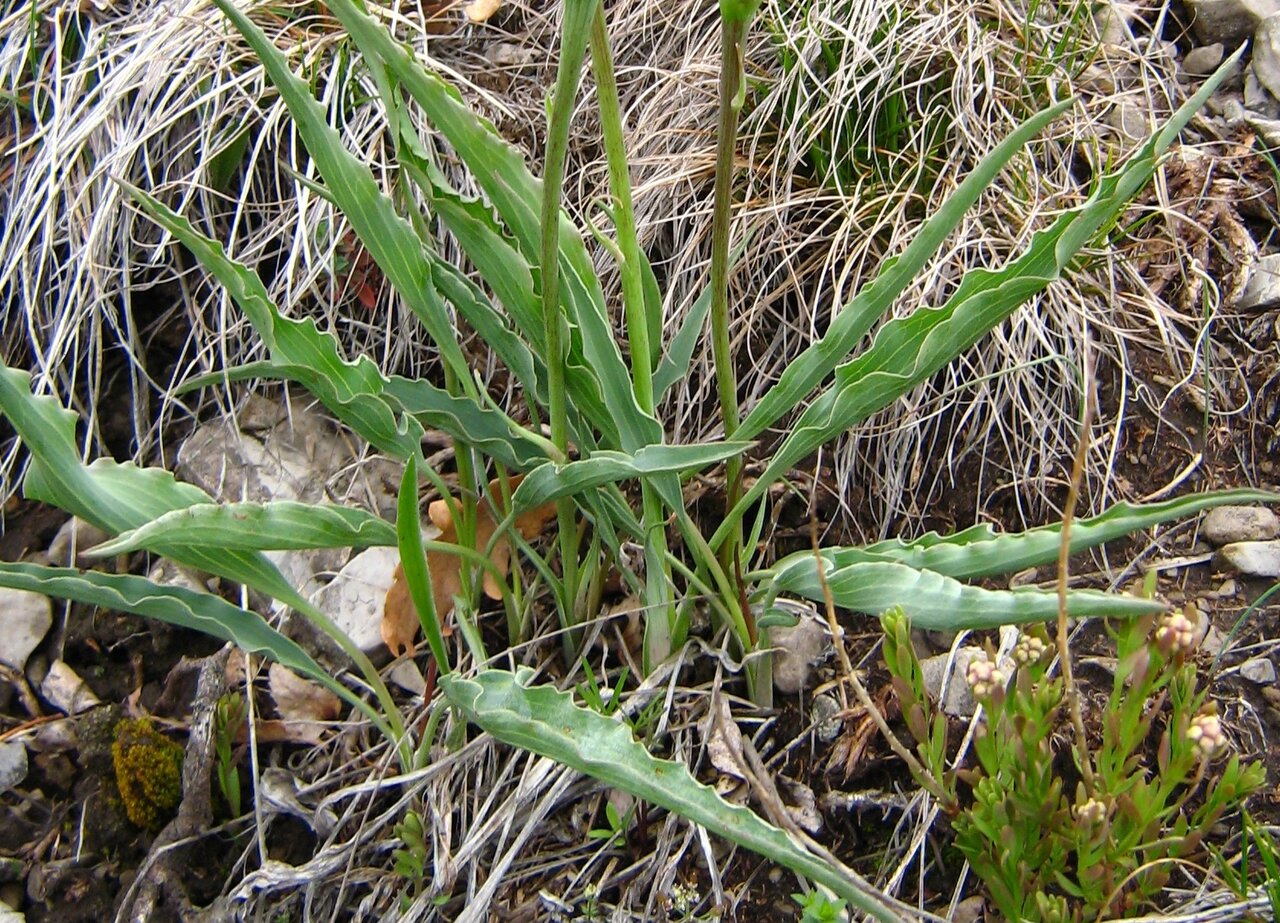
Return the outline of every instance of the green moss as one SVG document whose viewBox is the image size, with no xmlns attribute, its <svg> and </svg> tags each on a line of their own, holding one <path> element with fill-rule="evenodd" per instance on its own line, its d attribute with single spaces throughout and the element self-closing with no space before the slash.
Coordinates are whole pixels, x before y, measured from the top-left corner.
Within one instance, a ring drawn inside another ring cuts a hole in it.
<svg viewBox="0 0 1280 923">
<path fill-rule="evenodd" d="M 127 814 L 132 823 L 146 829 L 156 829 L 171 816 L 181 799 L 184 748 L 159 733 L 147 719 L 123 719 L 115 725 L 112 752 L 117 785 Z"/>
</svg>

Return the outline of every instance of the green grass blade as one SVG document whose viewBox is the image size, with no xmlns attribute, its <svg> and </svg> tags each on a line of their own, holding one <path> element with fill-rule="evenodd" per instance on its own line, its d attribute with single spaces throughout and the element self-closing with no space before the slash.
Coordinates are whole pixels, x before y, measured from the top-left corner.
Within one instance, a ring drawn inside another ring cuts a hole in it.
<svg viewBox="0 0 1280 923">
<path fill-rule="evenodd" d="M 107 557 L 168 544 L 177 544 L 243 551 L 389 546 L 396 544 L 396 532 L 391 524 L 363 510 L 329 504 L 310 504 L 291 501 L 274 501 L 266 503 L 242 502 L 223 504 L 206 503 L 175 510 L 89 550 L 93 557 Z"/>
<path fill-rule="evenodd" d="M 993 590 L 970 586 L 944 575 L 887 562 L 856 562 L 837 568 L 823 568 L 826 580 L 837 606 L 877 617 L 892 606 L 901 606 L 915 627 L 933 630 L 987 629 L 1003 625 L 1046 621 L 1056 617 L 1058 610 L 1057 594 L 1032 588 Z M 1068 612 L 1074 617 L 1135 617 L 1163 612 L 1164 604 L 1152 600 L 1081 590 L 1068 594 Z M 811 553 L 807 568 L 802 561 L 795 561 L 769 586 L 770 595 L 798 595 L 821 603 L 825 598 L 815 559 Z"/>
<path fill-rule="evenodd" d="M 335 336 L 319 331 L 313 319 L 297 320 L 284 317 L 272 301 L 259 276 L 249 268 L 230 259 L 221 245 L 197 231 L 188 221 L 140 189 L 121 184 L 159 224 L 176 237 L 222 285 L 247 316 L 264 343 L 275 366 L 288 366 L 288 376 L 302 384 L 342 421 L 379 450 L 402 459 L 420 451 L 423 432 L 415 420 L 397 414 L 395 407 L 382 396 L 387 382 L 373 362 L 364 356 L 351 363 L 344 359 Z"/>
<path fill-rule="evenodd" d="M 380 714 L 321 668 L 298 644 L 274 629 L 257 613 L 238 607 L 217 596 L 174 586 L 159 586 L 141 577 L 0 561 L 0 586 L 22 590 L 155 619 L 184 628 L 195 630 L 234 644 L 246 652 L 262 655 L 323 685 L 366 715 L 379 727 L 390 733 Z"/>
<path fill-rule="evenodd" d="M 585 459 L 558 466 L 550 461 L 528 473 L 513 496 L 513 506 L 518 511 L 526 510 L 563 497 L 569 497 L 604 485 L 622 481 L 697 470 L 741 455 L 752 444 L 739 442 L 672 446 L 662 445 L 648 447 L 631 454 L 602 450 Z"/>
<path fill-rule="evenodd" d="M 398 494 L 396 531 L 401 558 L 401 567 L 423 630 L 440 673 L 449 674 L 451 667 L 439 617 L 434 602 L 431 580 L 423 545 L 419 503 L 416 459 L 411 459 L 406 467 Z"/>
<path fill-rule="evenodd" d="M 1017 533 L 999 533 L 986 523 L 947 536 L 932 532 L 914 541 L 888 540 L 861 547 L 826 548 L 821 551 L 828 568 L 838 568 L 861 561 L 894 562 L 960 579 L 974 579 L 1016 572 L 1025 568 L 1055 563 L 1061 546 L 1061 523 L 1056 523 Z M 1071 526 L 1071 553 L 1075 554 L 1154 525 L 1189 516 L 1217 506 L 1256 503 L 1280 503 L 1280 494 L 1261 490 L 1243 489 L 1193 495 L 1153 504 L 1135 505 L 1120 502 L 1096 517 L 1077 520 Z M 775 578 L 795 566 L 804 567 L 806 558 L 812 561 L 813 552 L 798 552 L 779 561 L 767 572 Z"/>
<path fill-rule="evenodd" d="M 866 285 L 836 314 L 824 336 L 801 353 L 786 369 L 777 383 L 769 389 L 743 420 L 739 432 L 745 439 L 757 435 L 804 400 L 850 353 L 943 244 L 978 198 L 1012 157 L 1073 102 L 1069 100 L 1040 113 L 1023 123 L 986 156 L 921 228 L 912 241 L 900 255 L 886 262 L 874 281 Z"/>
<path fill-rule="evenodd" d="M 574 705 L 570 696 L 550 686 L 529 687 L 521 682 L 521 677 L 505 671 L 487 670 L 468 680 L 453 674 L 439 680 L 447 696 L 469 719 L 499 740 L 554 760 L 620 790 L 681 815 L 720 836 L 753 851 L 835 891 L 855 907 L 880 921 L 897 921 L 901 918 L 888 900 L 877 895 L 869 884 L 809 853 L 793 839 L 746 808 L 726 802 L 712 788 L 697 781 L 682 763 L 655 758 L 635 739 L 626 724 Z"/>
<path fill-rule="evenodd" d="M 308 84 L 293 73 L 285 56 L 257 25 L 227 0 L 213 0 L 254 51 L 287 106 L 308 153 L 327 185 L 328 192 L 351 224 L 367 251 L 431 336 L 443 358 L 473 395 L 474 387 L 469 368 L 458 344 L 454 325 L 436 295 L 428 264 L 423 258 L 423 242 L 410 224 L 397 212 L 390 198 L 382 192 L 369 168 L 346 149 L 338 132 L 327 123 L 325 109 L 315 98 Z"/>
</svg>

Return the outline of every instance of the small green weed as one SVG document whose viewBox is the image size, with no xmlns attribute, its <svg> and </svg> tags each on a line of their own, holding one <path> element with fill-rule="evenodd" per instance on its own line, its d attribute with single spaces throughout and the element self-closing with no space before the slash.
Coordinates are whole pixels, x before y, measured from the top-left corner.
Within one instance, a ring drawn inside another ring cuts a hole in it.
<svg viewBox="0 0 1280 923">
<path fill-rule="evenodd" d="M 1118 652 L 1113 687 L 1099 717 L 1100 741 L 1072 740 L 1073 763 L 1065 766 L 1053 741 L 1069 723 L 1066 682 L 1049 674 L 1055 648 L 1042 627 L 1028 631 L 1013 650 L 1012 660 L 996 664 L 994 653 L 969 665 L 967 679 L 986 716 L 974 740 L 975 764 L 953 772 L 946 768 L 946 724 L 929 711 L 906 620 L 899 611 L 884 615 L 885 657 L 924 771 L 953 817 L 955 844 L 982 880 L 1004 919 L 1032 921 L 1084 921 L 1128 914 L 1148 904 L 1164 887 L 1175 864 L 1200 852 L 1207 830 L 1265 782 L 1262 764 L 1242 764 L 1236 754 L 1211 772 L 1212 761 L 1225 753 L 1228 744 L 1212 703 L 1198 681 L 1194 653 L 1194 623 L 1182 613 L 1108 624 Z"/>
<path fill-rule="evenodd" d="M 796 892 L 791 895 L 792 899 L 798 904 L 801 910 L 800 923 L 833 923 L 845 919 L 845 901 L 840 899 L 831 899 L 818 890 L 813 890 L 807 893 Z"/>
<path fill-rule="evenodd" d="M 237 729 L 243 726 L 247 716 L 246 704 L 242 695 L 237 692 L 229 692 L 218 699 L 215 707 L 214 728 L 215 778 L 231 819 L 238 817 L 242 814 L 242 806 L 240 780 L 234 752 Z"/>
</svg>

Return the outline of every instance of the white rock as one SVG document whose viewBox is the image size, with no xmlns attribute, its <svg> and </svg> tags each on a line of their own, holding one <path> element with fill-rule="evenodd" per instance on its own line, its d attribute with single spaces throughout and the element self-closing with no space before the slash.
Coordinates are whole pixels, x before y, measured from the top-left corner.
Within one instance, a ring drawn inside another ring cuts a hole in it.
<svg viewBox="0 0 1280 923">
<path fill-rule="evenodd" d="M 0 794 L 4 794 L 22 783 L 28 772 L 28 761 L 26 747 L 21 741 L 5 741 L 0 743 Z"/>
<path fill-rule="evenodd" d="M 1218 546 L 1245 541 L 1266 541 L 1280 536 L 1280 517 L 1266 507 L 1246 506 L 1223 506 L 1211 510 L 1206 514 L 1201 524 L 1200 534 L 1213 545 Z"/>
<path fill-rule="evenodd" d="M 1273 97 L 1280 97 L 1280 12 L 1269 16 L 1259 25 L 1255 33 L 1251 54 L 1251 63 L 1252 69 L 1258 80 Z"/>
<path fill-rule="evenodd" d="M 1261 685 L 1274 683 L 1278 677 L 1275 665 L 1268 657 L 1257 657 L 1244 662 L 1239 669 L 1240 675 L 1254 683 Z"/>
<path fill-rule="evenodd" d="M 394 572 L 399 560 L 399 553 L 396 548 L 376 547 L 365 550 L 351 559 L 316 597 L 316 604 L 355 644 L 362 652 L 369 653 L 383 646 L 380 627 L 384 612 L 386 594 L 393 582 Z"/>
<path fill-rule="evenodd" d="M 814 669 L 834 651 L 826 627 L 814 617 L 802 616 L 794 627 L 775 627 L 770 630 L 770 646 L 774 648 L 773 677 L 775 688 L 785 694 L 794 694 L 812 685 Z"/>
<path fill-rule="evenodd" d="M 1192 28 L 1201 44 L 1222 43 L 1232 51 L 1251 37 L 1263 19 L 1272 14 L 1280 11 L 1280 0 L 1186 0 L 1187 8 L 1192 17 Z"/>
<path fill-rule="evenodd" d="M 1237 306 L 1244 310 L 1265 311 L 1280 305 L 1280 254 L 1271 254 L 1260 258 L 1252 265 L 1250 275 Z"/>
<path fill-rule="evenodd" d="M 1260 541 L 1238 542 L 1226 545 L 1219 550 L 1219 558 L 1222 564 L 1246 575 L 1274 578 L 1280 576 L 1280 539 L 1270 541 Z"/>
<path fill-rule="evenodd" d="M 22 671 L 30 655 L 43 640 L 52 625 L 52 604 L 48 597 L 28 591 L 0 587 L 0 662 L 18 671 Z"/>
<path fill-rule="evenodd" d="M 79 714 L 101 704 L 99 699 L 82 679 L 65 662 L 58 660 L 51 664 L 47 675 L 41 684 L 40 691 L 44 699 L 57 709 L 68 715 Z"/>
<path fill-rule="evenodd" d="M 950 653 L 939 654 L 921 661 L 921 666 L 925 688 L 934 699 L 940 701 L 941 708 L 947 714 L 959 717 L 971 717 L 976 711 L 977 703 L 968 684 L 966 676 L 969 664 L 986 656 L 985 651 L 978 646 L 965 646 L 956 650 L 953 659 Z M 949 660 L 953 664 L 949 672 L 947 668 Z"/>
<path fill-rule="evenodd" d="M 47 552 L 51 563 L 57 566 L 75 566 L 88 569 L 101 561 L 83 555 L 85 551 L 109 539 L 110 534 L 77 517 L 71 517 L 59 530 L 50 544 Z"/>
<path fill-rule="evenodd" d="M 425 679 L 420 669 L 412 660 L 404 660 L 392 668 L 387 675 L 388 680 L 414 695 L 422 696 L 426 689 Z"/>
</svg>

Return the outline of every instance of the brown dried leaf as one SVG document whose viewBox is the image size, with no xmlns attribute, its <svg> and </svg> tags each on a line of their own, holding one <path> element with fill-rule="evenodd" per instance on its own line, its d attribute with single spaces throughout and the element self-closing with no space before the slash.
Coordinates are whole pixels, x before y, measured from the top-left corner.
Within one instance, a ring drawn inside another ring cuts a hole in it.
<svg viewBox="0 0 1280 923">
<path fill-rule="evenodd" d="M 381 631 L 384 642 L 396 657 L 413 647 L 420 624 L 401 566 L 397 566 L 392 585 L 387 594 Z M 433 598 L 437 615 L 442 620 L 453 608 L 453 599 L 462 593 L 461 560 L 457 555 L 427 551 L 427 562 L 432 582 Z M 546 504 L 517 516 L 513 528 L 527 541 L 539 536 L 555 516 L 555 504 Z M 428 505 L 428 518 L 440 531 L 438 542 L 459 544 L 448 500 L 437 500 Z M 497 528 L 498 518 L 491 504 L 487 500 L 478 505 L 474 547 L 481 552 L 487 547 Z M 505 536 L 498 540 L 490 554 L 490 561 L 505 577 L 510 571 L 510 545 Z M 501 599 L 502 591 L 494 576 L 486 571 L 483 576 L 483 590 L 490 599 Z M 489 483 L 489 496 L 501 497 L 501 482 L 496 479 Z M 514 491 L 524 476 L 508 478 L 508 492 Z"/>
<path fill-rule="evenodd" d="M 493 16 L 502 5 L 502 0 L 474 0 L 465 7 L 465 13 L 469 21 L 473 23 L 483 23 Z"/>
<path fill-rule="evenodd" d="M 278 663 L 271 663 L 268 674 L 268 685 L 278 713 L 284 721 L 311 722 L 324 722 L 336 720 L 341 710 L 341 702 L 334 693 L 300 676 Z"/>
</svg>

